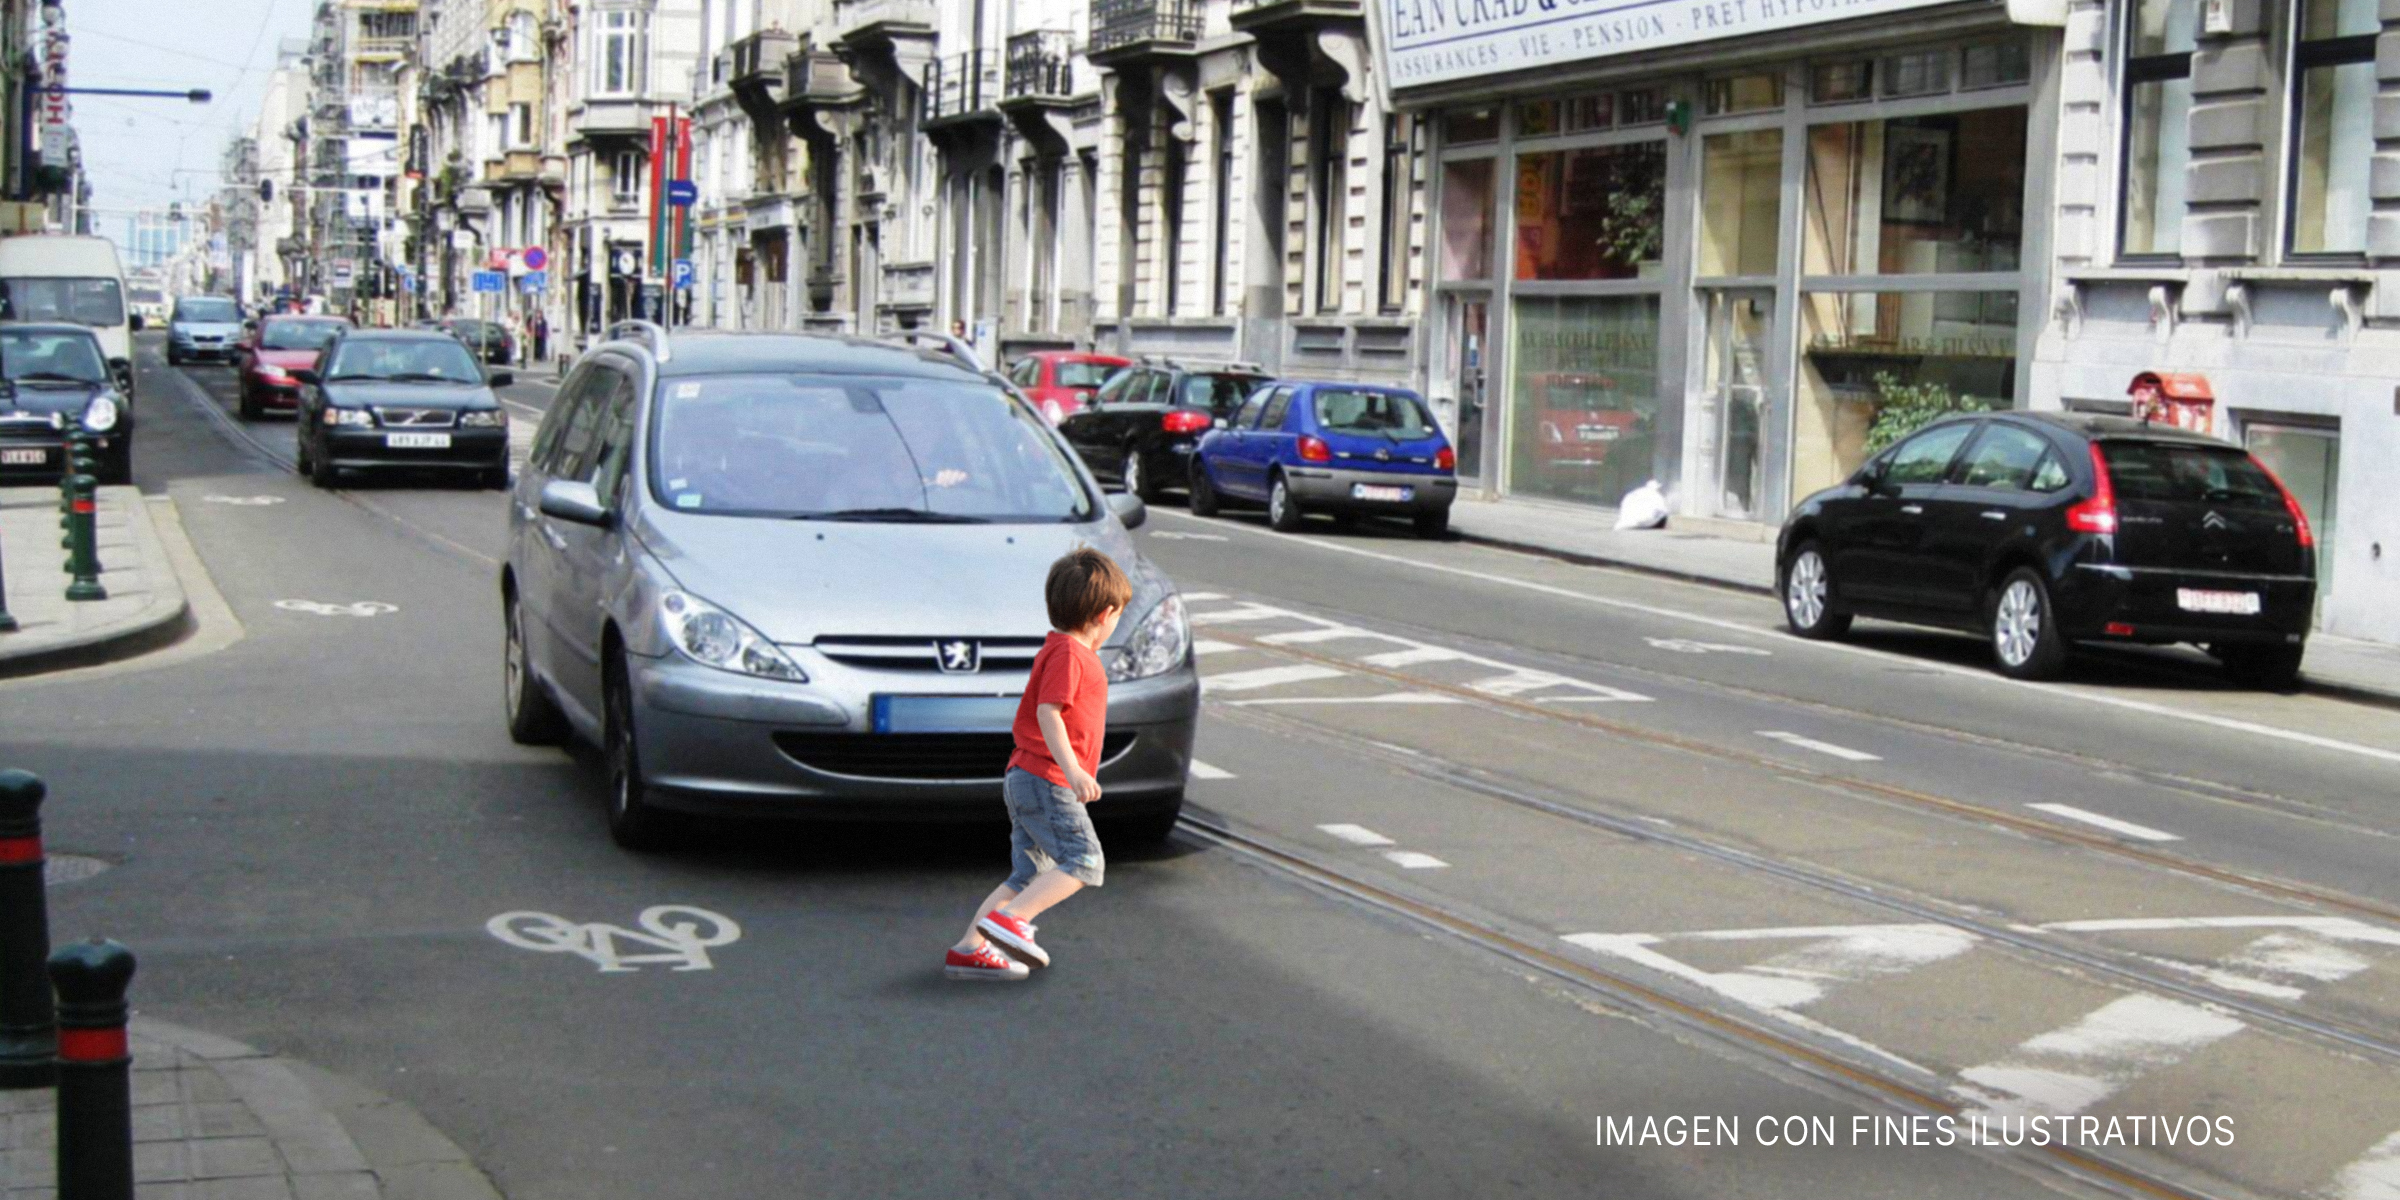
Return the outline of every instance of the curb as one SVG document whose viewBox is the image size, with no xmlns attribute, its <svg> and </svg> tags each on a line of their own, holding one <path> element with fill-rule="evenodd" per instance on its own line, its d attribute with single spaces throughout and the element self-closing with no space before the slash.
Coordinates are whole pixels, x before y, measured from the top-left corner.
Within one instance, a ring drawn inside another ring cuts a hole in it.
<svg viewBox="0 0 2400 1200">
<path fill-rule="evenodd" d="M 460 1148 L 404 1104 L 306 1064 L 282 1058 L 230 1039 L 138 1016 L 129 1023 L 132 1035 L 165 1044 L 205 1061 L 259 1121 L 294 1173 L 324 1181 L 311 1195 L 371 1198 L 389 1195 L 418 1200 L 501 1200 L 501 1194 Z"/>
<path fill-rule="evenodd" d="M 122 528 L 138 549 L 152 584 L 153 601 L 131 616 L 40 646 L 16 651 L 0 640 L 0 679 L 13 679 L 118 661 L 166 647 L 185 637 L 194 628 L 190 606 L 180 579 L 164 547 L 149 509 L 152 501 L 131 485 L 100 488 L 101 496 L 113 498 L 125 516 Z"/>
</svg>

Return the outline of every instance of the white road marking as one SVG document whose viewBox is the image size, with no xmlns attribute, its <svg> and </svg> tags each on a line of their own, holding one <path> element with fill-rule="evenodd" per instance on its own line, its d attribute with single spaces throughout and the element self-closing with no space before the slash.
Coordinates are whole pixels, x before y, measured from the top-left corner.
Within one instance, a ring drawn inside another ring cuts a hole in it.
<svg viewBox="0 0 2400 1200">
<path fill-rule="evenodd" d="M 204 503 L 241 507 L 262 507 L 282 504 L 286 502 L 284 497 L 268 495 L 246 496 L 212 495 L 203 496 Z"/>
<path fill-rule="evenodd" d="M 1226 599 L 1225 594 L 1209 592 L 1186 592 L 1181 594 L 1187 602 L 1216 601 Z"/>
<path fill-rule="evenodd" d="M 324 616 L 372 617 L 398 611 L 398 606 L 381 601 L 362 601 L 347 603 L 332 603 L 298 599 L 274 601 L 274 607 L 281 610 Z"/>
<path fill-rule="evenodd" d="M 1356 658 L 1359 663 L 1385 668 L 1425 663 L 1462 662 L 1500 672 L 1470 686 L 1499 697 L 1526 696 L 1541 703 L 1571 699 L 1562 695 L 1530 696 L 1532 692 L 1555 689 L 1571 692 L 1574 702 L 1650 702 L 1651 697 L 1606 685 L 1533 669 L 1495 659 L 1355 626 L 1287 608 L 1248 601 L 1231 607 L 1191 615 L 1195 625 L 1281 620 L 1307 627 L 1266 633 L 1256 639 L 1262 644 L 1296 645 L 1361 639 L 1388 644 L 1398 648 Z"/>
<path fill-rule="evenodd" d="M 1404 869 L 1414 870 L 1447 868 L 1450 864 L 1433 856 L 1415 851 L 1392 850 L 1383 852 L 1383 857 Z"/>
<path fill-rule="evenodd" d="M 2243 720 L 2192 711 L 2168 705 L 2093 692 L 2076 686 L 2015 680 L 1986 671 L 1863 646 L 1792 638 L 1789 644 L 1830 653 L 1857 655 L 1994 685 L 2030 689 L 2048 697 L 2059 697 L 2305 745 L 2323 750 L 2400 763 L 2400 752 Z M 1347 554 L 1387 563 L 1555 597 L 1751 635 L 1778 636 L 1775 627 L 1757 625 L 1577 591 L 1573 589 L 1408 558 L 1325 539 L 1287 537 L 1243 529 L 1243 534 L 1272 539 L 1280 545 L 1322 552 Z"/>
<path fill-rule="evenodd" d="M 1321 628 L 1265 635 L 1257 639 L 1264 644 L 1277 645 L 1311 644 L 1330 641 L 1357 639 L 1382 639 L 1384 635 L 1347 625 L 1335 625 Z"/>
<path fill-rule="evenodd" d="M 1390 704 L 1436 705 L 1468 703 L 1461 698 L 1437 693 L 1409 692 L 1398 692 L 1362 696 L 1258 698 L 1223 702 L 1235 706 Z"/>
<path fill-rule="evenodd" d="M 2002 1060 L 1965 1069 L 1954 1092 L 1987 1113 L 2000 1116 L 2071 1115 L 2092 1107 L 2145 1073 L 2180 1062 L 2194 1052 L 2247 1028 L 2242 1022 L 2214 1008 L 2138 993 L 2114 1000 L 2072 1024 L 2028 1039 Z"/>
<path fill-rule="evenodd" d="M 604 923 L 575 923 L 548 913 L 521 910 L 497 915 L 486 922 L 489 934 L 516 948 L 546 953 L 572 953 L 595 963 L 601 973 L 635 972 L 641 965 L 673 963 L 677 971 L 712 970 L 708 949 L 737 941 L 743 933 L 733 918 L 691 905 L 659 905 L 642 910 L 635 930 Z M 617 949 L 619 941 L 651 948 L 652 952 L 627 955 Z"/>
<path fill-rule="evenodd" d="M 2222 917 L 2154 918 L 2123 918 L 2056 922 L 2033 927 L 2042 930 L 2065 932 L 2137 932 L 2212 929 L 2271 928 L 2301 929 L 2335 940 L 2400 947 L 2400 930 L 2387 929 L 2350 918 L 2311 916 L 2228 916 Z"/>
<path fill-rule="evenodd" d="M 1219 780 L 1232 779 L 1236 777 L 1233 773 L 1194 758 L 1190 763 L 1189 772 L 1192 778 L 1207 780 Z"/>
<path fill-rule="evenodd" d="M 1386 668 L 1393 668 L 1438 662 L 1457 661 L 1467 658 L 1464 653 L 1437 646 L 1423 645 L 1403 650 L 1376 654 L 1359 660 L 1364 664 Z"/>
<path fill-rule="evenodd" d="M 1191 613 L 1189 619 L 1194 624 L 1220 624 L 1281 618 L 1293 615 L 1289 610 L 1262 604 L 1246 603 L 1233 608 L 1217 610 L 1203 613 Z"/>
<path fill-rule="evenodd" d="M 1392 840 L 1362 826 L 1346 823 L 1318 824 L 1320 831 L 1343 841 L 1360 846 L 1374 847 L 1394 845 Z"/>
<path fill-rule="evenodd" d="M 2166 842 L 2182 840 L 2180 836 L 2110 817 L 2072 806 L 2058 803 L 2032 803 L 2027 807 L 2070 820 L 2086 823 L 2134 839 L 2155 842 Z"/>
<path fill-rule="evenodd" d="M 1793 733 L 1781 731 L 1757 731 L 1758 735 L 1790 745 L 1850 761 L 1864 762 L 1881 761 L 1881 756 L 1809 738 Z"/>
<path fill-rule="evenodd" d="M 1243 648 L 1234 644 L 1210 639 L 1196 639 L 1193 644 L 1192 651 L 1195 655 L 1208 655 L 1237 650 Z"/>
<path fill-rule="evenodd" d="M 1740 645 L 1699 641 L 1690 639 L 1645 637 L 1645 641 L 1652 647 L 1676 652 L 1693 654 L 1726 653 L 1756 656 L 1771 656 L 1773 652 L 1766 649 Z"/>
<path fill-rule="evenodd" d="M 1192 540 L 1214 542 L 1226 542 L 1231 539 L 1223 535 L 1200 533 L 1157 531 L 1148 535 L 1163 540 Z"/>
<path fill-rule="evenodd" d="M 1332 668 L 1310 664 L 1299 664 L 1263 668 L 1203 677 L 1202 686 L 1204 693 L 1243 691 L 1286 684 L 1342 677 L 1345 673 Z"/>
<path fill-rule="evenodd" d="M 2364 1155 L 2342 1170 L 2335 1181 L 2332 1195 L 2338 1200 L 2400 1200 L 2400 1132 L 2395 1132 L 2378 1143 Z"/>
</svg>

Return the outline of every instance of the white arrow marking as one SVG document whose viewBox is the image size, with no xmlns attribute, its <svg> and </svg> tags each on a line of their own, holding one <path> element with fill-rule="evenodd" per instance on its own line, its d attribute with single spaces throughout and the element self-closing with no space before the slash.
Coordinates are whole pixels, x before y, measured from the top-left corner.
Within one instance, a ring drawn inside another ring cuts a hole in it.
<svg viewBox="0 0 2400 1200">
<path fill-rule="evenodd" d="M 1856 750 L 1782 731 L 1757 731 L 1758 735 L 1794 746 L 1846 760 L 1863 762 L 1881 761 L 1880 756 L 1862 751 Z"/>
<path fill-rule="evenodd" d="M 344 604 L 295 599 L 277 600 L 273 606 L 282 610 L 325 616 L 372 617 L 397 611 L 397 605 L 378 601 L 361 601 Z"/>
<path fill-rule="evenodd" d="M 1363 826 L 1345 823 L 1317 825 L 1319 830 L 1343 841 L 1362 846 L 1389 846 L 1394 844 L 1392 840 Z"/>
<path fill-rule="evenodd" d="M 1759 656 L 1771 656 L 1773 652 L 1767 649 L 1738 645 L 1700 641 L 1691 639 L 1646 637 L 1645 641 L 1653 647 L 1675 652 L 1695 654 L 1726 653 Z"/>
<path fill-rule="evenodd" d="M 2164 842 L 2183 840 L 2176 835 L 2067 805 L 2055 803 L 2033 803 L 2027 807 L 2067 819 L 2084 823 L 2141 841 Z"/>
</svg>

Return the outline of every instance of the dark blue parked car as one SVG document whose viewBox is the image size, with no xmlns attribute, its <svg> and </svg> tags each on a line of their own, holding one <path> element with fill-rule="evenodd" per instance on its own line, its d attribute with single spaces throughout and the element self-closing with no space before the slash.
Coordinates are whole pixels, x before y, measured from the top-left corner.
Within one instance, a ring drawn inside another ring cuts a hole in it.
<svg viewBox="0 0 2400 1200">
<path fill-rule="evenodd" d="M 1280 381 L 1255 390 L 1234 417 L 1202 437 L 1192 459 L 1191 508 L 1196 515 L 1211 516 L 1226 502 L 1263 503 L 1275 530 L 1297 531 L 1305 514 L 1407 516 L 1420 536 L 1435 537 L 1446 531 L 1456 488 L 1454 450 L 1416 394 L 1405 389 L 1361 384 Z"/>
</svg>

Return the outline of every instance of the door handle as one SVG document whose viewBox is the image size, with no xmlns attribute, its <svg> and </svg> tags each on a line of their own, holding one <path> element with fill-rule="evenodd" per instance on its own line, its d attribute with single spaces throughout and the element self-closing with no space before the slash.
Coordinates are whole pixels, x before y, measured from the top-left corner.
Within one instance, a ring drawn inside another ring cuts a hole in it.
<svg viewBox="0 0 2400 1200">
<path fill-rule="evenodd" d="M 2008 519 L 2009 514 L 2003 510 L 1984 510 L 1979 515 L 1986 520 L 2004 521 Z"/>
<path fill-rule="evenodd" d="M 1902 506 L 1899 511 L 1904 514 L 1921 515 L 1924 511 L 1921 505 L 1910 504 Z"/>
</svg>

